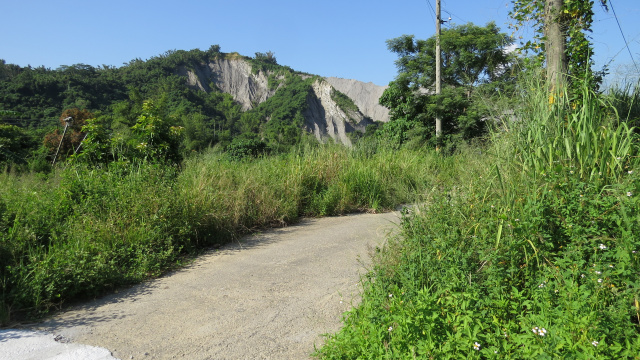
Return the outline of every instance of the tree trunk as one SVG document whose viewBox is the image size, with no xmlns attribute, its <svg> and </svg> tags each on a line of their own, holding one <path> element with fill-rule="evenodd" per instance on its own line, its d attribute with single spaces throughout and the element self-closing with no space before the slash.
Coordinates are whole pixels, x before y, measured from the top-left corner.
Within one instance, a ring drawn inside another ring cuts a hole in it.
<svg viewBox="0 0 640 360">
<path fill-rule="evenodd" d="M 546 39 L 545 45 L 546 49 L 547 75 L 547 79 L 549 86 L 551 92 L 561 91 L 561 89 L 565 88 L 567 67 L 566 46 L 566 39 L 564 27 L 561 21 L 562 8 L 564 0 L 547 0 L 545 4 L 545 24 L 544 31 Z"/>
<path fill-rule="evenodd" d="M 436 3 L 436 55 L 436 74 L 435 93 L 437 97 L 441 94 L 441 86 L 442 82 L 441 77 L 441 50 L 440 46 L 441 26 L 441 1 L 437 0 Z M 441 140 L 442 130 L 442 121 L 439 113 L 436 116 L 436 150 L 439 150 Z M 439 110 L 440 100 L 438 97 L 437 103 Z"/>
</svg>

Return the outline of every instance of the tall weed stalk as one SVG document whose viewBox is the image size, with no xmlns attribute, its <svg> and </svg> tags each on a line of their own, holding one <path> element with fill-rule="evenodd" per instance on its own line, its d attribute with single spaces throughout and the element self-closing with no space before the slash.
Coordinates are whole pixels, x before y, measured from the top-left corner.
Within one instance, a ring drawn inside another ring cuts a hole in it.
<svg viewBox="0 0 640 360">
<path fill-rule="evenodd" d="M 633 145 L 633 129 L 624 122 L 619 121 L 615 107 L 604 97 L 595 93 L 585 85 L 577 98 L 571 99 L 568 93 L 562 92 L 550 94 L 545 83 L 530 80 L 522 86 L 520 106 L 516 111 L 516 119 L 511 128 L 516 134 L 515 149 L 523 170 L 539 175 L 554 171 L 559 167 L 571 168 L 584 179 L 591 180 L 601 179 L 608 183 L 616 182 L 634 159 L 635 151 Z"/>
</svg>

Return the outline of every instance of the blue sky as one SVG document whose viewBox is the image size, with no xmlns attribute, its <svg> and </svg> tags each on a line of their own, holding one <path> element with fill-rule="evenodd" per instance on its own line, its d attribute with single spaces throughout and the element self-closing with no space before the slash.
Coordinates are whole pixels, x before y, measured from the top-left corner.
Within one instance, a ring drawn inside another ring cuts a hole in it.
<svg viewBox="0 0 640 360">
<path fill-rule="evenodd" d="M 256 52 L 274 51 L 278 62 L 297 70 L 324 76 L 334 76 L 385 85 L 396 76 L 395 55 L 387 50 L 385 40 L 411 33 L 419 38 L 428 38 L 435 33 L 435 21 L 430 3 L 435 9 L 435 0 L 325 0 L 321 1 L 293 0 L 256 1 L 252 0 L 190 0 L 172 1 L 112 0 L 108 1 L 74 0 L 0 0 L 0 59 L 23 66 L 43 66 L 54 69 L 60 66 L 81 63 L 97 66 L 104 65 L 119 66 L 135 58 L 147 59 L 170 50 L 206 49 L 213 44 L 219 44 L 223 52 L 238 52 L 252 57 Z M 505 32 L 510 33 L 508 14 L 511 0 L 442 0 L 443 18 L 451 17 L 454 24 L 472 22 L 481 26 L 492 20 Z M 612 12 L 606 13 L 597 5 L 593 36 L 596 49 L 596 67 L 614 58 L 611 68 L 629 71 L 631 60 Z M 613 6 L 636 63 L 640 64 L 640 0 L 609 0 Z M 516 35 L 529 36 L 526 30 Z"/>
</svg>

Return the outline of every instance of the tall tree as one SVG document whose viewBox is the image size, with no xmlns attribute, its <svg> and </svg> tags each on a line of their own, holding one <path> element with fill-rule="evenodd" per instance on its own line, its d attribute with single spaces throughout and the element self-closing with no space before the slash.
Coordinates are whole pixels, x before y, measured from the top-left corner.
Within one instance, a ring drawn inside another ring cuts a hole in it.
<svg viewBox="0 0 640 360">
<path fill-rule="evenodd" d="M 443 118 L 443 135 L 461 133 L 465 138 L 476 135 L 481 127 L 479 123 L 481 115 L 475 112 L 471 95 L 478 86 L 499 81 L 509 73 L 510 55 L 503 50 L 512 43 L 512 39 L 492 22 L 483 27 L 476 26 L 470 23 L 443 30 L 440 39 L 442 55 L 442 93 L 439 100 L 434 94 L 436 65 L 435 48 L 436 40 L 435 36 L 425 40 L 418 40 L 412 35 L 405 35 L 387 41 L 388 49 L 399 56 L 396 62 L 398 69 L 398 75 L 380 99 L 380 103 L 390 109 L 392 124 L 384 126 L 394 134 L 388 134 L 401 142 L 407 140 L 406 131 L 417 126 L 425 127 L 431 129 L 435 113 L 440 111 Z"/>
<path fill-rule="evenodd" d="M 533 39 L 521 44 L 524 50 L 530 50 L 540 55 L 537 59 L 546 60 L 547 72 L 547 78 L 553 90 L 557 84 L 564 88 L 567 79 L 586 79 L 593 88 L 597 85 L 598 79 L 594 77 L 590 67 L 593 49 L 587 35 L 591 30 L 594 15 L 593 8 L 594 2 L 590 0 L 513 0 L 513 8 L 510 16 L 515 20 L 514 26 L 516 30 L 528 23 L 533 23 L 535 34 Z M 599 0 L 600 4 L 606 9 L 607 0 Z"/>
</svg>

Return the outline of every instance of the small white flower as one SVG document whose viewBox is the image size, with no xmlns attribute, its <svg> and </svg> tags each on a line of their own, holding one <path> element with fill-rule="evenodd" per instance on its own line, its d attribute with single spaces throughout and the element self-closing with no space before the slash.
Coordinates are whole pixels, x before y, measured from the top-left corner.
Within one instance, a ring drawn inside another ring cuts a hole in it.
<svg viewBox="0 0 640 360">
<path fill-rule="evenodd" d="M 601 250 L 606 250 L 607 248 L 608 247 L 603 244 L 600 244 L 599 247 Z"/>
<path fill-rule="evenodd" d="M 636 252 L 637 251 L 633 250 L 632 253 L 635 254 Z"/>
<path fill-rule="evenodd" d="M 632 174 L 633 172 L 634 171 L 630 170 L 629 169 L 628 174 Z"/>
<path fill-rule="evenodd" d="M 537 287 L 541 288 L 544 288 L 546 286 L 544 282 L 542 283 Z"/>
<path fill-rule="evenodd" d="M 602 273 L 599 271 L 595 271 L 596 274 L 599 275 Z"/>
<path fill-rule="evenodd" d="M 388 297 L 391 298 L 393 297 L 393 294 L 389 294 Z"/>
<path fill-rule="evenodd" d="M 541 328 L 535 327 L 531 330 L 535 333 L 533 334 L 536 334 L 543 337 L 546 335 L 547 331 L 545 328 Z"/>
<path fill-rule="evenodd" d="M 597 347 L 599 343 L 598 341 L 593 341 L 592 344 L 594 347 Z"/>
<path fill-rule="evenodd" d="M 393 328 L 391 325 L 388 329 L 389 333 L 390 332 L 394 329 Z"/>
<path fill-rule="evenodd" d="M 473 346 L 474 350 L 478 351 L 479 350 L 481 346 L 478 342 L 474 342 Z"/>
<path fill-rule="evenodd" d="M 615 266 L 611 264 L 611 265 L 608 266 L 611 268 L 613 268 Z"/>
<path fill-rule="evenodd" d="M 585 276 L 585 274 L 581 274 L 581 278 L 584 278 Z"/>
<path fill-rule="evenodd" d="M 602 283 L 603 279 L 598 278 L 600 279 L 596 280 L 599 282 L 597 283 Z"/>
<path fill-rule="evenodd" d="M 630 197 L 633 195 L 632 192 L 628 191 L 630 192 L 627 192 L 627 196 Z"/>
</svg>

